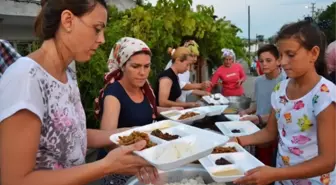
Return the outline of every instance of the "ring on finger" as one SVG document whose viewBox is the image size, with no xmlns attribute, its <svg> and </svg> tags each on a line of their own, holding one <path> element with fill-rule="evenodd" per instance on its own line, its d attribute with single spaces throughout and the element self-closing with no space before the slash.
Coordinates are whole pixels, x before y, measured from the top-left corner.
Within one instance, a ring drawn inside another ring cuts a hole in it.
<svg viewBox="0 0 336 185">
<path fill-rule="evenodd" d="M 146 168 L 147 167 L 143 167 L 144 170 L 149 180 L 151 180 L 150 177 L 149 173 Z"/>
</svg>

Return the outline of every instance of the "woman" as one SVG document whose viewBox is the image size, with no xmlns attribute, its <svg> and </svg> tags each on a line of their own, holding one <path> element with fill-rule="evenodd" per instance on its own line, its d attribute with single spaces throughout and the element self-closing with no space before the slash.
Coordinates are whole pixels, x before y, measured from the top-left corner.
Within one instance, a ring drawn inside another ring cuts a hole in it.
<svg viewBox="0 0 336 185">
<path fill-rule="evenodd" d="M 157 104 L 162 107 L 171 107 L 176 106 L 186 108 L 196 107 L 200 105 L 193 102 L 180 102 L 178 99 L 182 93 L 181 88 L 179 82 L 178 74 L 181 74 L 187 71 L 193 61 L 192 53 L 188 48 L 184 47 L 178 47 L 172 55 L 172 67 L 162 72 L 158 77 L 155 88 L 155 91 L 157 99 Z M 171 54 L 171 49 L 168 53 Z"/>
<path fill-rule="evenodd" d="M 244 95 L 244 90 L 242 85 L 245 80 L 246 80 L 246 76 L 244 70 L 241 65 L 235 62 L 235 60 L 236 60 L 234 51 L 230 49 L 222 49 L 224 62 L 222 66 L 217 69 L 213 76 L 211 81 L 213 86 L 217 85 L 219 78 L 222 82 L 222 94 L 225 96 L 240 96 Z M 213 87 L 209 87 L 208 90 L 210 93 Z"/>
<path fill-rule="evenodd" d="M 111 130 L 122 130 L 137 126 L 143 126 L 152 123 L 157 117 L 158 112 L 165 111 L 178 108 L 164 108 L 156 106 L 156 99 L 149 83 L 147 80 L 149 75 L 151 62 L 151 52 L 149 47 L 142 41 L 134 38 L 124 37 L 117 42 L 111 51 L 108 63 L 110 72 L 106 75 L 105 80 L 107 84 L 101 91 L 98 103 L 96 109 L 97 116 L 101 122 L 100 128 L 103 130 L 113 131 Z M 113 174 L 104 178 L 104 184 L 124 185 L 130 177 L 125 175 Z M 101 149 L 97 159 L 101 159 L 107 155 L 107 151 L 105 149 Z"/>
<path fill-rule="evenodd" d="M 43 42 L 41 48 L 25 57 L 20 58 L 7 69 L 0 82 L 0 86 L 5 88 L 0 88 L 0 149 L 1 185 L 8 185 L 16 184 L 39 185 L 83 185 L 99 179 L 111 173 L 138 174 L 144 182 L 154 181 L 157 173 L 153 168 L 149 168 L 147 163 L 142 159 L 131 154 L 135 150 L 141 150 L 145 145 L 144 141 L 128 146 L 122 146 L 110 152 L 104 159 L 84 165 L 87 147 L 94 148 L 99 148 L 112 145 L 108 137 L 116 131 L 102 131 L 86 129 L 86 120 L 80 97 L 76 76 L 73 71 L 68 69 L 68 65 L 74 60 L 81 62 L 89 61 L 97 48 L 104 43 L 104 29 L 107 19 L 107 7 L 104 0 L 63 0 L 61 4 L 59 0 L 49 0 L 43 7 L 37 18 L 35 29 L 38 35 Z"/>
<path fill-rule="evenodd" d="M 335 85 L 336 83 L 336 72 L 335 74 L 336 68 L 336 41 L 330 43 L 327 49 L 326 54 L 327 57 L 326 58 L 328 69 L 329 77 L 330 81 L 332 81 Z"/>
<path fill-rule="evenodd" d="M 323 33 L 314 25 L 307 21 L 301 21 L 296 23 L 284 26 L 280 31 L 276 42 L 278 47 L 281 58 L 281 64 L 286 73 L 289 78 L 279 83 L 275 88 L 271 96 L 272 110 L 267 124 L 265 128 L 251 135 L 239 137 L 235 139 L 243 146 L 250 145 L 258 145 L 268 143 L 278 139 L 277 168 L 266 166 L 258 167 L 247 172 L 243 178 L 237 180 L 235 184 L 248 184 L 265 185 L 275 181 L 277 185 L 331 185 L 336 184 L 335 158 L 336 154 L 335 125 L 336 118 L 335 117 L 336 88 L 334 84 L 326 79 L 327 73 L 327 68 L 324 57 L 325 53 L 326 39 Z"/>
<path fill-rule="evenodd" d="M 182 89 L 182 93 L 178 100 L 182 102 L 186 102 L 187 100 L 187 96 L 191 95 L 192 94 L 198 96 L 202 96 L 210 94 L 203 90 L 207 88 L 211 85 L 211 81 L 207 81 L 202 83 L 190 83 L 190 69 L 185 72 L 181 74 L 178 74 L 179 82 Z M 193 40 L 189 40 L 184 43 L 183 46 L 187 48 L 191 51 L 193 59 L 193 63 L 191 64 L 191 68 L 193 64 L 197 63 L 197 59 L 199 55 L 198 44 Z M 172 60 L 170 60 L 165 69 L 165 70 L 169 69 L 172 65 Z M 169 48 L 167 52 L 173 54 L 175 50 L 176 49 Z"/>
</svg>

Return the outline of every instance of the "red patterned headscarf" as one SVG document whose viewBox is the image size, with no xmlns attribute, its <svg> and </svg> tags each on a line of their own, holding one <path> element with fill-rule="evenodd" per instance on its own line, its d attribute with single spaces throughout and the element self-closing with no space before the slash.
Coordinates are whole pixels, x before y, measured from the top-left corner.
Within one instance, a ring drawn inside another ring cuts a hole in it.
<svg viewBox="0 0 336 185">
<path fill-rule="evenodd" d="M 108 85 L 112 83 L 121 79 L 123 73 L 121 69 L 132 56 L 136 53 L 143 51 L 151 53 L 150 48 L 142 41 L 138 39 L 127 37 L 122 38 L 116 43 L 111 51 L 109 58 L 108 63 L 109 72 L 105 74 L 104 81 L 104 87 L 100 90 L 99 95 L 95 100 L 95 116 L 99 121 L 101 118 L 101 103 L 103 103 L 104 91 Z M 142 89 L 143 93 L 147 98 L 153 110 L 153 114 L 152 116 L 155 120 L 157 113 L 156 98 L 148 80 L 147 80 Z"/>
</svg>

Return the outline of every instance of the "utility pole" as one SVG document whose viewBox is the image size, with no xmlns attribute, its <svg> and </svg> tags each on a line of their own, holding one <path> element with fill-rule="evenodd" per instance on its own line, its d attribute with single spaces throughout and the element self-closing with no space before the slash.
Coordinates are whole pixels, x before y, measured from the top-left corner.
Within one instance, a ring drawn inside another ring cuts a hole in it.
<svg viewBox="0 0 336 185">
<path fill-rule="evenodd" d="M 317 3 L 311 3 L 312 17 L 314 19 L 315 8 L 315 4 Z"/>
<path fill-rule="evenodd" d="M 251 46 L 250 33 L 250 5 L 248 5 L 248 55 L 250 60 L 251 58 L 251 47 L 250 44 Z"/>
<path fill-rule="evenodd" d="M 316 5 L 315 7 L 316 3 L 311 3 L 311 6 L 306 6 L 306 8 L 311 8 L 311 15 L 312 19 L 314 19 L 315 11 Z"/>
</svg>

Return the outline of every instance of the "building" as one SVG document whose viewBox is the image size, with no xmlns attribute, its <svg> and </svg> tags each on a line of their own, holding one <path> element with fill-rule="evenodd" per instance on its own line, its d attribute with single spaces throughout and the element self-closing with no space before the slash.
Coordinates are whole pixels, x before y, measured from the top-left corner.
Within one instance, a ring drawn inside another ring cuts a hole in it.
<svg viewBox="0 0 336 185">
<path fill-rule="evenodd" d="M 40 0 L 0 0 L 0 38 L 10 41 L 20 54 L 25 55 L 32 51 L 32 42 L 36 39 L 34 35 L 33 28 L 35 18 L 40 10 Z M 135 2 L 132 0 L 107 0 L 108 4 L 112 5 L 116 5 L 120 10 L 124 10 L 135 6 Z"/>
</svg>

